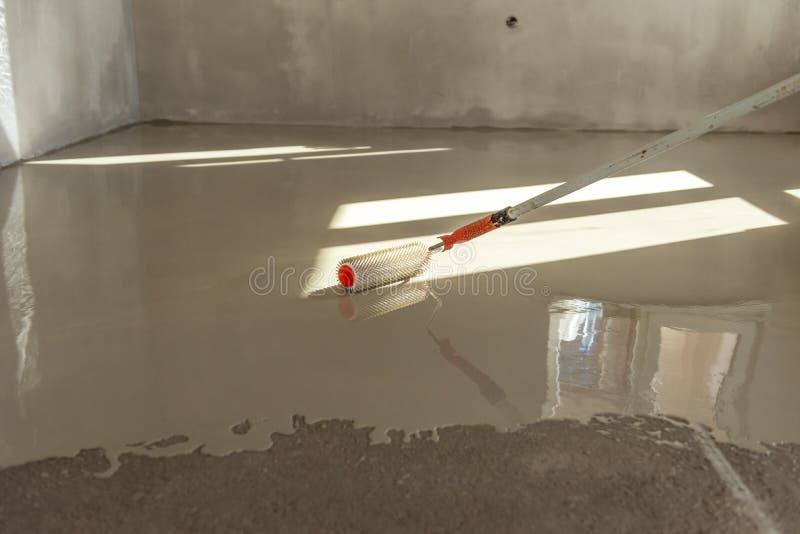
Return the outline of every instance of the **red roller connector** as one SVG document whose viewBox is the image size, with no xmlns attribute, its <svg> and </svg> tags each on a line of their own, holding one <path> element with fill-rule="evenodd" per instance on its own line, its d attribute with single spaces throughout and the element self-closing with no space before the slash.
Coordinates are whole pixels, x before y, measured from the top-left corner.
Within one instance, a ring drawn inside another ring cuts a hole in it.
<svg viewBox="0 0 800 534">
<path fill-rule="evenodd" d="M 355 274 L 352 267 L 348 264 L 344 264 L 339 267 L 338 272 L 338 279 L 341 286 L 348 289 L 352 288 L 355 284 Z"/>
<path fill-rule="evenodd" d="M 497 228 L 493 222 L 493 218 L 494 214 L 489 214 L 481 219 L 456 229 L 452 234 L 440 236 L 439 238 L 444 244 L 444 251 L 450 250 L 455 244 L 466 242 Z"/>
</svg>

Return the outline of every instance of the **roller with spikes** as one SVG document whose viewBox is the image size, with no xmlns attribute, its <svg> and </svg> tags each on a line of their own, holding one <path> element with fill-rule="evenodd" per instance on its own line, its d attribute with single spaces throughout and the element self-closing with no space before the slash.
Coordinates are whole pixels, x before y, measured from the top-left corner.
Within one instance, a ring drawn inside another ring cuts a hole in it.
<svg viewBox="0 0 800 534">
<path fill-rule="evenodd" d="M 552 202 L 600 180 L 611 176 L 649 160 L 667 151 L 716 129 L 728 122 L 746 115 L 792 95 L 800 90 L 800 72 L 761 91 L 706 116 L 683 128 L 639 148 L 615 161 L 592 170 L 574 180 L 560 185 L 518 204 L 487 215 L 448 234 L 439 237 L 439 242 L 429 247 L 416 242 L 345 259 L 338 264 L 338 281 L 344 289 L 356 292 L 409 279 L 421 274 L 428 264 L 432 254 L 449 250 L 456 244 L 466 242 L 514 221 L 522 215 Z"/>
<path fill-rule="evenodd" d="M 431 253 L 425 245 L 419 242 L 412 242 L 406 244 L 363 255 L 346 258 L 339 263 L 337 271 L 339 283 L 345 288 L 351 291 L 361 291 L 390 284 L 396 282 L 413 278 L 423 272 L 428 263 Z"/>
</svg>

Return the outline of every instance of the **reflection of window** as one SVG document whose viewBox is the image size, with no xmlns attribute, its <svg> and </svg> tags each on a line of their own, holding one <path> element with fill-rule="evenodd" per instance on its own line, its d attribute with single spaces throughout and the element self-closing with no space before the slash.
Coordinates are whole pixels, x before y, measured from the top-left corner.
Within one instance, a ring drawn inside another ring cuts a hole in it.
<svg viewBox="0 0 800 534">
<path fill-rule="evenodd" d="M 633 309 L 612 304 L 574 299 L 562 299 L 551 304 L 550 347 L 548 358 L 548 371 L 551 387 L 548 393 L 549 399 L 544 407 L 545 416 L 577 417 L 600 412 L 624 412 L 631 387 L 629 376 L 635 323 Z"/>
<path fill-rule="evenodd" d="M 583 310 L 562 315 L 559 324 L 559 381 L 587 387 L 595 387 L 599 386 L 602 365 L 598 357 L 600 343 L 594 343 L 598 337 L 603 335 L 599 324 L 603 316 L 602 304 L 590 302 L 581 302 Z"/>
<path fill-rule="evenodd" d="M 758 331 L 770 306 L 759 302 L 748 302 L 727 306 L 676 306 L 619 304 L 559 298 L 551 303 L 548 351 L 548 397 L 542 409 L 543 417 L 583 417 L 605 412 L 677 415 L 723 431 L 732 437 L 747 435 L 740 404 L 746 393 L 745 380 L 752 367 Z"/>
<path fill-rule="evenodd" d="M 694 331 L 664 326 L 659 328 L 660 344 L 658 355 L 658 369 L 650 384 L 655 396 L 654 403 L 657 412 L 669 414 L 693 414 L 693 420 L 711 425 L 715 423 L 715 408 L 722 381 L 730 369 L 739 334 L 727 332 Z"/>
</svg>

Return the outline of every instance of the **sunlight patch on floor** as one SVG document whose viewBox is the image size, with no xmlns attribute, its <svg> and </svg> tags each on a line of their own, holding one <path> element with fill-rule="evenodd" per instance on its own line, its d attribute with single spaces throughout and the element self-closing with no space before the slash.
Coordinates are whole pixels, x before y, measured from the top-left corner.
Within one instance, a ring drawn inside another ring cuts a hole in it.
<svg viewBox="0 0 800 534">
<path fill-rule="evenodd" d="M 422 278 L 431 279 L 566 260 L 737 233 L 755 229 L 783 225 L 787 223 L 736 196 L 706 201 L 569 218 L 509 225 L 466 244 L 456 246 L 451 252 L 434 254 L 431 266 Z M 335 284 L 335 267 L 341 259 L 416 240 L 432 244 L 437 240 L 432 236 L 410 236 L 405 238 L 328 247 L 320 249 L 314 262 L 321 275 L 304 286 L 305 293 Z"/>
<path fill-rule="evenodd" d="M 58 159 L 46 159 L 27 162 L 26 165 L 89 165 L 93 166 L 135 164 L 195 160 L 216 159 L 242 157 L 251 157 L 335 151 L 360 150 L 366 150 L 372 148 L 368 146 L 342 147 L 313 147 L 302 145 L 294 145 L 290 146 L 264 147 L 255 148 L 223 150 L 177 152 L 112 156 L 106 156 Z"/>
<path fill-rule="evenodd" d="M 349 228 L 439 218 L 468 214 L 490 212 L 505 206 L 512 205 L 537 195 L 559 185 L 560 182 L 532 186 L 503 188 L 410 197 L 343 204 L 338 207 L 329 225 L 330 229 Z M 704 188 L 713 187 L 710 183 L 685 170 L 635 175 L 603 179 L 552 203 L 562 204 Z"/>
</svg>

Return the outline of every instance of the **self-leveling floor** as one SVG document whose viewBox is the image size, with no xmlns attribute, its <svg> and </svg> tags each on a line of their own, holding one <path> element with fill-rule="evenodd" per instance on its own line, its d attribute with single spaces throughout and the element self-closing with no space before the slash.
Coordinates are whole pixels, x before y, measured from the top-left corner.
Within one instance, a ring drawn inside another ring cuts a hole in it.
<svg viewBox="0 0 800 534">
<path fill-rule="evenodd" d="M 0 318 L 0 532 L 66 531 L 363 530 L 653 530 L 792 531 L 800 520 L 800 366 L 800 135 L 717 134 L 706 136 L 618 177 L 606 179 L 448 253 L 435 254 L 425 275 L 381 292 L 351 295 L 330 289 L 336 264 L 343 257 L 413 240 L 434 243 L 435 237 L 623 155 L 658 134 L 151 124 L 136 125 L 5 169 L 0 174 L 2 305 Z"/>
</svg>

